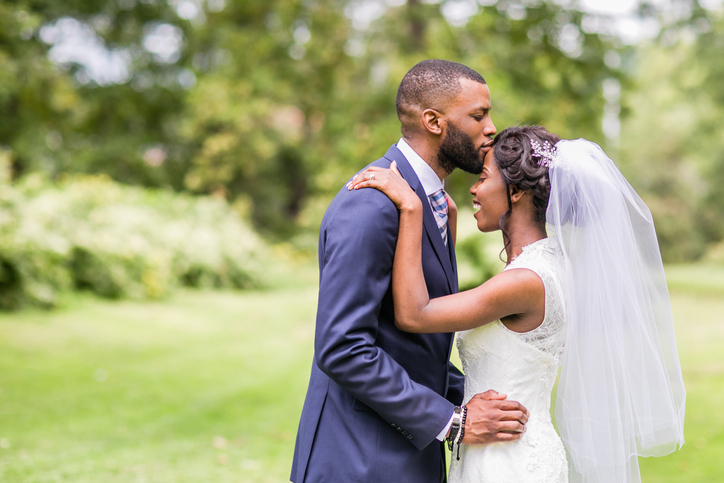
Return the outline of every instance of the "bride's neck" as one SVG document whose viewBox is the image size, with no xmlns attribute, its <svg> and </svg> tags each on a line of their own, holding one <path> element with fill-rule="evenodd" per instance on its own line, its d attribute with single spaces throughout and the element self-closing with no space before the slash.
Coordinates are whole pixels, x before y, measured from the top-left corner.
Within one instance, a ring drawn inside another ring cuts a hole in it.
<svg viewBox="0 0 724 483">
<path fill-rule="evenodd" d="M 547 237 L 547 236 L 544 226 L 529 226 L 516 227 L 512 227 L 506 232 L 509 238 L 509 242 L 505 248 L 508 262 L 512 261 L 516 257 L 522 253 L 522 249 L 526 246 Z"/>
</svg>

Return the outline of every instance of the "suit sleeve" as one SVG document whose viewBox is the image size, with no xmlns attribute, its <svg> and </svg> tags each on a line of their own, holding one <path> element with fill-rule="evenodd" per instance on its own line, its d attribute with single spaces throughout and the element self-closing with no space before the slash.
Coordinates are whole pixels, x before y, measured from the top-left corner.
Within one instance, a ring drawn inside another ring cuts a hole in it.
<svg viewBox="0 0 724 483">
<path fill-rule="evenodd" d="M 379 323 L 379 314 L 383 298 L 389 288 L 398 228 L 398 213 L 393 203 L 382 193 L 373 189 L 362 189 L 338 195 L 342 197 L 335 211 L 323 226 L 320 289 L 315 340 L 315 360 L 319 368 L 347 392 L 374 410 L 387 422 L 398 426 L 414 437 L 410 441 L 420 450 L 432 442 L 448 421 L 453 410 L 453 404 L 429 388 L 413 381 L 402 367 L 385 352 L 374 345 Z"/>
<path fill-rule="evenodd" d="M 464 375 L 452 362 L 448 362 L 448 370 L 449 378 L 448 391 L 446 395 L 446 398 L 455 405 L 462 405 L 464 397 Z"/>
</svg>

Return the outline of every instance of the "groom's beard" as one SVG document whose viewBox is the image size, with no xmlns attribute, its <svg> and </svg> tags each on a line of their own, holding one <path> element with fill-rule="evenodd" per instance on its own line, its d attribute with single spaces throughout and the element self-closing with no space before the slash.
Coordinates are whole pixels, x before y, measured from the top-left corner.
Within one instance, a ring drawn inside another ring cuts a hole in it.
<svg viewBox="0 0 724 483">
<path fill-rule="evenodd" d="M 448 123 L 448 129 L 444 137 L 437 156 L 439 165 L 450 174 L 456 167 L 469 173 L 478 174 L 482 172 L 484 161 L 484 153 L 475 148 L 472 138 L 464 132 L 456 127 L 454 123 Z"/>
</svg>

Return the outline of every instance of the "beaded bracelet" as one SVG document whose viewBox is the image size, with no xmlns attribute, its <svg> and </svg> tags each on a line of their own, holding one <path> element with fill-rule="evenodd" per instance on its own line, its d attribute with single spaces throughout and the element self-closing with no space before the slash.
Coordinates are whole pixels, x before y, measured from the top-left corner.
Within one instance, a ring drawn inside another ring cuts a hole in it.
<svg viewBox="0 0 724 483">
<path fill-rule="evenodd" d="M 448 449 L 452 452 L 453 445 L 457 439 L 463 422 L 462 416 L 464 411 L 464 409 L 458 406 L 455 406 L 449 435 L 447 439 Z"/>
<path fill-rule="evenodd" d="M 462 407 L 462 419 L 461 423 L 460 428 L 456 436 L 455 444 L 457 445 L 457 455 L 456 457 L 459 462 L 460 458 L 460 445 L 464 437 L 465 425 L 467 413 L 467 408 L 464 404 Z"/>
<path fill-rule="evenodd" d="M 462 406 L 462 418 L 459 430 L 457 434 L 455 439 L 454 444 L 460 444 L 463 438 L 466 418 L 467 412 L 467 408 L 466 406 Z"/>
</svg>

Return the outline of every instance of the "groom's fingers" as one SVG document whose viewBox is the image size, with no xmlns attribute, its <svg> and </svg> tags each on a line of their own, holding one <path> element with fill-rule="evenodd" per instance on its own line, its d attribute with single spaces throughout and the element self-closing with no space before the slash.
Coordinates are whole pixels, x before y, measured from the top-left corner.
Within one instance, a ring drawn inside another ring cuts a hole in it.
<svg viewBox="0 0 724 483">
<path fill-rule="evenodd" d="M 477 394 L 472 398 L 478 398 L 486 400 L 503 400 L 507 398 L 507 395 L 499 393 L 491 389 L 482 393 Z"/>
<path fill-rule="evenodd" d="M 516 401 L 508 400 L 503 401 L 498 401 L 498 408 L 502 411 L 510 411 L 517 412 L 519 411 L 525 414 L 527 420 L 529 413 L 526 408 Z"/>
<path fill-rule="evenodd" d="M 480 399 L 488 400 L 492 403 L 494 403 L 496 408 L 502 411 L 520 411 L 524 413 L 529 417 L 529 412 L 523 405 L 516 401 L 504 399 L 505 400 L 495 400 L 483 398 Z"/>
<path fill-rule="evenodd" d="M 504 442 L 515 441 L 521 439 L 523 433 L 511 433 L 501 432 L 496 435 L 495 439 L 496 440 L 492 442 Z"/>
<path fill-rule="evenodd" d="M 501 422 L 499 432 L 510 433 L 521 433 L 525 432 L 526 428 L 524 424 L 523 424 L 518 421 L 507 421 L 505 422 Z"/>
<path fill-rule="evenodd" d="M 522 424 L 526 424 L 528 420 L 528 415 L 521 411 L 502 411 L 500 421 L 514 421 L 519 422 Z"/>
<path fill-rule="evenodd" d="M 503 441 L 518 440 L 528 419 L 528 413 L 521 404 L 515 401 L 495 399 L 496 400 L 486 399 L 482 394 L 474 397 L 466 404 L 467 414 L 463 439 L 464 444 L 486 444 Z"/>
</svg>

